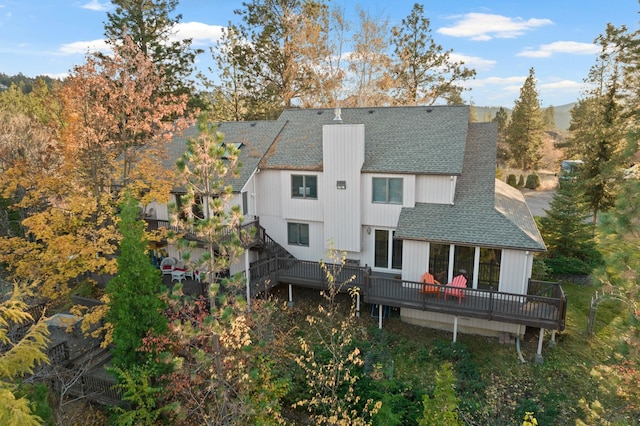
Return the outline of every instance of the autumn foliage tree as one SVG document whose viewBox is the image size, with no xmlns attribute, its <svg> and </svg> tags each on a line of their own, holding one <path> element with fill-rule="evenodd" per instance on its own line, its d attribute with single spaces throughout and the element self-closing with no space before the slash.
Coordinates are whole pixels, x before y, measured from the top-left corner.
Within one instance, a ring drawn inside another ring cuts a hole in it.
<svg viewBox="0 0 640 426">
<path fill-rule="evenodd" d="M 31 168 L 28 182 L 20 175 L 3 173 L 3 177 L 14 192 L 4 194 L 10 196 L 29 182 L 29 196 L 19 206 L 32 211 L 23 223 L 28 233 L 26 238 L 5 238 L 1 243 L 1 257 L 15 276 L 28 280 L 42 278 L 42 295 L 54 299 L 67 295 L 74 280 L 82 280 L 92 273 L 115 273 L 116 265 L 112 256 L 115 252 L 118 236 L 114 223 L 119 188 L 127 187 L 135 194 L 141 194 L 141 201 L 166 200 L 173 176 L 157 166 L 157 160 L 165 155 L 166 143 L 172 138 L 172 132 L 182 127 L 182 122 L 166 122 L 163 118 L 183 112 L 186 102 L 185 97 L 157 96 L 154 91 L 162 82 L 152 62 L 130 42 L 123 44 L 113 57 L 89 56 L 85 64 L 77 66 L 60 93 L 64 126 L 58 130 L 58 141 L 45 153 L 55 159 L 49 167 Z"/>
<path fill-rule="evenodd" d="M 20 387 L 20 382 L 27 374 L 32 373 L 37 365 L 49 362 L 46 352 L 49 334 L 46 322 L 42 320 L 33 323 L 34 319 L 27 311 L 27 305 L 23 299 L 28 293 L 26 287 L 22 285 L 15 285 L 11 298 L 0 303 L 0 423 L 7 426 L 42 425 L 42 420 L 31 411 L 29 400 L 24 397 L 17 396 L 17 392 Z M 17 325 L 28 325 L 25 335 L 16 340 L 10 331 Z"/>
</svg>

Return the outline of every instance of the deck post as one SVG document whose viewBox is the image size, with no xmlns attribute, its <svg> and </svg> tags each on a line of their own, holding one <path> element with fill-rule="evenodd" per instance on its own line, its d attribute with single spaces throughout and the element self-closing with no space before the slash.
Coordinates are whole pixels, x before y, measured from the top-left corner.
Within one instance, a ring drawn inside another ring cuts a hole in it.
<svg viewBox="0 0 640 426">
<path fill-rule="evenodd" d="M 251 313 L 251 284 L 250 286 L 251 281 L 250 268 L 249 254 L 249 250 L 245 250 L 245 267 L 246 287 L 247 307 L 247 311 Z"/>
<path fill-rule="evenodd" d="M 378 316 L 379 322 L 378 320 L 379 329 L 382 329 L 383 315 L 383 306 L 382 304 L 378 304 Z"/>
<path fill-rule="evenodd" d="M 555 338 L 556 334 L 556 329 L 552 330 L 551 339 L 549 343 L 549 346 L 553 348 L 556 347 L 556 342 Z"/>
<path fill-rule="evenodd" d="M 539 338 L 538 343 L 537 351 L 534 359 L 535 363 L 539 364 L 543 363 L 544 359 L 542 355 L 542 350 L 544 335 L 545 330 L 544 328 L 540 328 Z"/>
<path fill-rule="evenodd" d="M 458 319 L 458 315 L 454 316 L 454 320 L 453 335 L 453 343 L 456 343 L 457 341 L 457 337 Z"/>
<path fill-rule="evenodd" d="M 293 307 L 294 305 L 293 299 L 292 284 L 289 284 L 288 287 L 288 293 L 289 297 L 288 304 L 287 302 L 288 307 Z"/>
<path fill-rule="evenodd" d="M 356 317 L 359 318 L 360 316 L 360 292 L 356 293 Z"/>
</svg>

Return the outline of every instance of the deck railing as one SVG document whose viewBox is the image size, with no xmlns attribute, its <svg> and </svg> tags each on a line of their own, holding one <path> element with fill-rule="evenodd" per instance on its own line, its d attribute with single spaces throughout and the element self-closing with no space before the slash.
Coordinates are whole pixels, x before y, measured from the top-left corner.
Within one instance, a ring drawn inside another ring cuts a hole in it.
<svg viewBox="0 0 640 426">
<path fill-rule="evenodd" d="M 259 220 L 256 218 L 237 227 L 223 227 L 219 235 L 216 236 L 216 240 L 221 242 L 238 236 L 242 234 L 246 236 L 244 241 L 242 241 L 243 245 L 251 245 L 257 241 L 262 241 L 264 230 L 259 225 Z M 183 235 L 186 239 L 194 241 L 201 241 L 202 239 L 195 228 L 185 228 L 172 225 L 168 220 L 145 218 L 147 232 L 165 229 L 174 233 Z M 252 234 L 253 227 L 257 229 L 256 233 Z"/>
<path fill-rule="evenodd" d="M 531 281 L 529 285 L 529 294 L 517 294 L 481 289 L 465 288 L 461 290 L 463 296 L 459 298 L 452 287 L 426 284 L 389 277 L 374 275 L 370 268 L 346 265 L 342 266 L 329 264 L 325 266 L 334 274 L 336 283 L 349 282 L 342 290 L 355 286 L 359 287 L 363 301 L 367 303 L 409 308 L 504 322 L 561 330 L 565 328 L 566 298 L 559 283 Z M 325 271 L 318 262 L 304 261 L 293 259 L 276 258 L 254 263 L 250 269 L 252 296 L 281 283 L 288 283 L 313 288 L 326 289 L 328 285 Z M 424 286 L 431 287 L 429 292 L 420 291 Z"/>
</svg>

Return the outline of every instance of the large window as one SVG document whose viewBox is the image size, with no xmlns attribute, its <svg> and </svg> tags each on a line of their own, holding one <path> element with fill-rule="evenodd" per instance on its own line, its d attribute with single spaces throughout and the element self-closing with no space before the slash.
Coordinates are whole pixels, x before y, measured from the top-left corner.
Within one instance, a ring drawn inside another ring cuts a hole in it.
<svg viewBox="0 0 640 426">
<path fill-rule="evenodd" d="M 292 198 L 302 198 L 317 199 L 317 176 L 313 175 L 291 175 L 291 190 Z"/>
<path fill-rule="evenodd" d="M 500 277 L 500 270 L 502 249 L 484 248 L 480 248 L 480 257 L 478 275 L 478 288 L 498 290 Z"/>
<path fill-rule="evenodd" d="M 372 201 L 375 203 L 402 204 L 403 200 L 403 178 L 373 178 L 372 184 L 373 188 Z"/>
<path fill-rule="evenodd" d="M 292 245 L 309 246 L 309 225 L 300 223 L 288 223 L 288 243 Z"/>
<path fill-rule="evenodd" d="M 375 230 L 375 243 L 374 266 L 378 268 L 401 270 L 402 268 L 402 240 L 394 239 L 395 231 L 385 230 Z"/>
</svg>

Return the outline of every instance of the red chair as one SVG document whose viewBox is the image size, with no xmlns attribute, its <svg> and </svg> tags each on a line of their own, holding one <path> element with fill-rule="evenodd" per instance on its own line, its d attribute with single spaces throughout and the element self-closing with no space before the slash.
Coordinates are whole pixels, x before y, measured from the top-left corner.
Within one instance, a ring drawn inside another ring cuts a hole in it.
<svg viewBox="0 0 640 426">
<path fill-rule="evenodd" d="M 467 287 L 467 278 L 463 275 L 457 275 L 452 281 L 452 282 L 445 285 L 445 301 L 448 295 L 458 298 L 459 303 L 461 303 L 461 299 L 465 296 L 463 289 Z"/>
<path fill-rule="evenodd" d="M 440 297 L 441 289 L 439 281 L 435 280 L 434 276 L 429 272 L 425 272 L 421 278 L 421 282 L 426 285 L 421 286 L 420 292 L 426 294 L 437 294 L 438 300 Z"/>
</svg>

